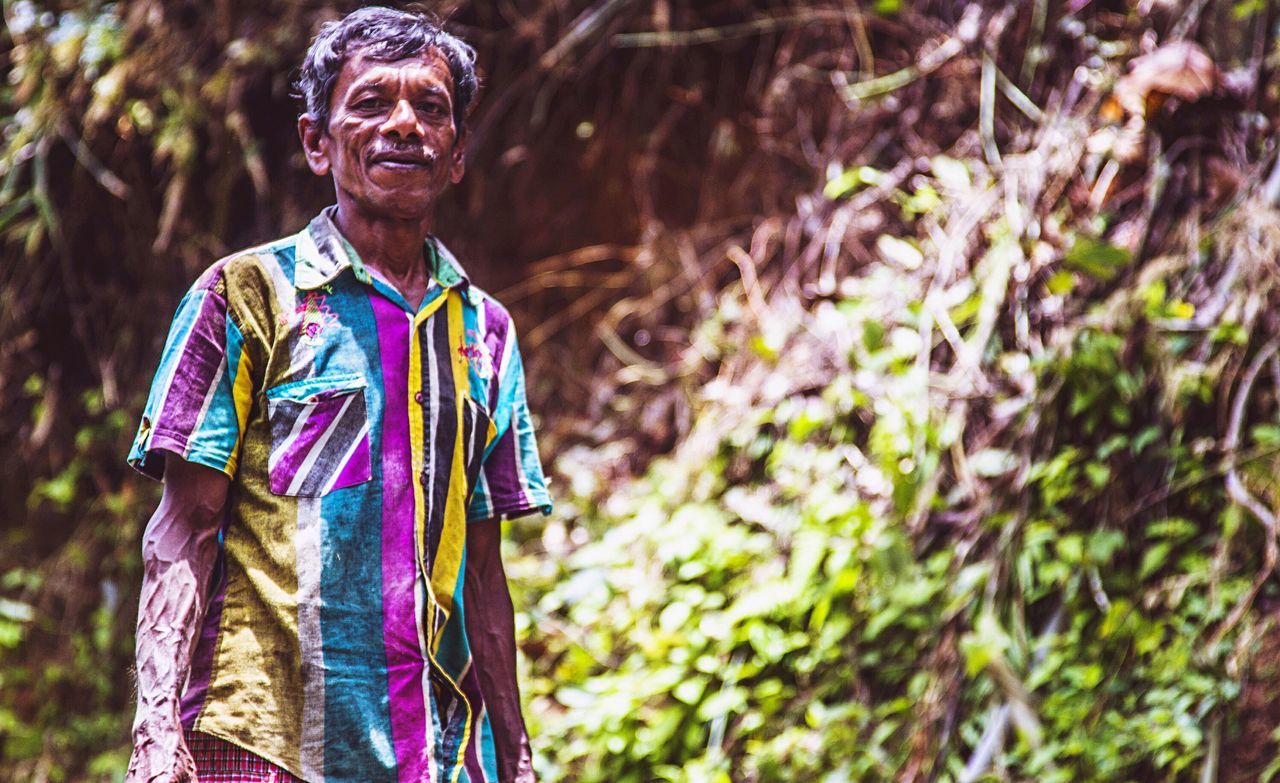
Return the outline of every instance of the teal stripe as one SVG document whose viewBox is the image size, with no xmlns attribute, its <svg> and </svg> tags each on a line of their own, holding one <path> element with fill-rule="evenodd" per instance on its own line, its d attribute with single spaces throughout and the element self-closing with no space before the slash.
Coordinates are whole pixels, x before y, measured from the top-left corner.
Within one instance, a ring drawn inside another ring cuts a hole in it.
<svg viewBox="0 0 1280 783">
<path fill-rule="evenodd" d="M 463 585 L 465 578 L 467 553 L 464 549 L 454 593 L 454 609 L 441 632 L 440 644 L 436 652 L 437 661 L 453 681 L 461 686 L 464 671 L 472 659 L 465 627 L 465 608 L 463 594 Z M 445 732 L 447 742 L 441 744 L 441 755 L 436 766 L 442 778 L 451 770 L 451 764 L 466 750 L 461 745 L 461 730 Z M 467 695 L 472 711 L 480 708 L 480 695 L 472 693 Z M 462 778 L 466 778 L 465 769 Z M 474 736 L 470 741 L 475 742 Z"/>
<path fill-rule="evenodd" d="M 479 346 L 478 350 L 486 350 L 484 341 L 485 335 L 481 332 L 479 322 L 479 308 L 475 307 L 464 296 L 462 309 L 465 341 L 468 345 Z M 480 403 L 483 407 L 488 408 L 489 401 L 490 384 L 499 382 L 494 377 L 482 378 L 478 370 L 478 362 L 469 360 L 469 385 L 472 398 Z"/>
<path fill-rule="evenodd" d="M 376 782 L 397 780 L 396 763 L 391 727 L 382 620 L 381 519 L 382 513 L 381 426 L 370 427 L 372 481 L 333 491 L 320 499 L 323 520 L 343 520 L 343 524 L 325 524 L 321 545 L 321 630 L 325 673 L 324 754 L 326 779 Z M 345 273 L 332 282 L 333 294 L 325 294 L 325 303 L 337 317 L 337 327 L 348 331 L 359 350 L 321 351 L 316 356 L 315 376 L 334 376 L 355 373 L 369 380 L 364 391 L 368 417 L 373 424 L 382 421 L 384 404 L 378 335 L 366 289 Z M 326 340 L 326 344 L 343 344 L 346 340 Z"/>
<path fill-rule="evenodd" d="M 466 568 L 466 554 L 465 548 L 455 590 L 455 608 L 444 628 L 436 657 L 441 666 L 456 683 L 471 658 L 465 627 L 465 611 L 463 599 L 463 586 Z"/>
<path fill-rule="evenodd" d="M 143 412 L 143 421 L 148 425 L 155 422 L 164 402 L 175 372 L 183 354 L 186 343 L 201 312 L 204 299 L 208 294 L 205 289 L 189 291 L 180 302 L 171 324 L 158 368 L 149 391 L 149 396 Z M 126 461 L 159 479 L 161 464 L 149 465 L 146 460 L 153 432 L 142 438 L 136 438 Z M 139 435 L 144 425 L 140 424 Z"/>
<path fill-rule="evenodd" d="M 234 386 L 244 348 L 244 336 L 231 318 L 226 317 L 226 368 L 216 385 L 208 408 L 193 434 L 192 444 L 218 444 L 221 450 L 230 453 L 239 441 L 239 423 L 235 409 Z"/>
<path fill-rule="evenodd" d="M 187 341 L 202 310 L 204 299 L 210 294 L 205 290 L 194 290 L 184 296 L 180 303 L 172 324 L 145 413 L 153 419 L 165 401 L 165 391 L 170 387 L 173 377 L 182 358 Z"/>
<path fill-rule="evenodd" d="M 517 448 L 517 457 L 522 490 L 530 501 L 543 507 L 543 513 L 549 513 L 549 499 L 537 449 L 535 432 L 527 403 L 524 375 L 521 356 L 517 347 L 513 346 L 510 360 L 514 377 L 512 396 L 513 415 L 511 417 L 511 426 L 516 428 Z"/>
</svg>

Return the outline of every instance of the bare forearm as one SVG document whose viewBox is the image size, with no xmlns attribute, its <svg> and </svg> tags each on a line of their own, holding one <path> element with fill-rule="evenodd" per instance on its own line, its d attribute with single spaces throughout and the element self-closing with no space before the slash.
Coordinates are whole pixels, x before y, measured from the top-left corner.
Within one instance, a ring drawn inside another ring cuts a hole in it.
<svg viewBox="0 0 1280 783">
<path fill-rule="evenodd" d="M 204 613 L 207 588 L 217 552 L 216 538 L 195 534 L 163 518 L 162 508 L 153 519 L 143 551 L 144 567 L 136 642 L 138 700 L 135 731 L 154 721 L 177 722 L 179 690 L 186 680 L 195 642 Z"/>
<path fill-rule="evenodd" d="M 529 741 L 521 710 L 516 668 L 514 612 L 496 541 L 491 540 L 470 541 L 464 590 L 468 636 L 478 679 L 493 734 L 501 783 L 530 783 L 533 779 Z M 492 525 L 492 534 L 496 536 L 499 522 L 494 520 L 478 524 Z M 478 544 L 475 552 L 470 549 L 472 543 Z"/>
<path fill-rule="evenodd" d="M 228 480 L 217 471 L 170 457 L 166 464 L 165 491 L 161 503 L 149 521 L 142 544 L 143 572 L 136 642 L 137 711 L 134 726 L 135 745 L 142 750 L 157 742 L 172 744 L 174 734 L 180 737 L 179 712 L 180 690 L 187 679 L 194 646 L 204 614 L 208 588 L 218 549 L 217 538 L 223 517 Z"/>
</svg>

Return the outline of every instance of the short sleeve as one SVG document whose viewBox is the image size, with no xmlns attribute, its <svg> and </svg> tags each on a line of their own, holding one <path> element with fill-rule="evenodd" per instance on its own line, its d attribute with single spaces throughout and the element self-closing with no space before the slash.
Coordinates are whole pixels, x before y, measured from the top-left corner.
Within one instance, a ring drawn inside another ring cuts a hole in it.
<svg viewBox="0 0 1280 783">
<path fill-rule="evenodd" d="M 188 461 L 220 470 L 230 476 L 235 474 L 240 444 L 252 400 L 250 359 L 241 330 L 229 314 L 221 274 L 212 269 L 182 300 L 173 320 L 134 442 L 127 459 L 130 465 L 151 478 L 161 479 L 164 467 L 164 451 L 175 453 Z"/>
<path fill-rule="evenodd" d="M 510 519 L 538 511 L 545 515 L 551 514 L 552 505 L 537 447 L 535 431 L 527 402 L 523 367 L 513 328 L 508 330 L 507 338 L 511 343 L 499 368 L 498 402 L 494 410 L 495 435 L 486 450 L 467 515 L 471 521 L 497 517 Z"/>
</svg>

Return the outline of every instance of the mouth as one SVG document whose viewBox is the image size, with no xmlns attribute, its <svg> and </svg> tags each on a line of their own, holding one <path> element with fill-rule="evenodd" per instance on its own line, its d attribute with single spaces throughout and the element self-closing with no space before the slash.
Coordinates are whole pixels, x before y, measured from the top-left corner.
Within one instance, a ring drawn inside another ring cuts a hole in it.
<svg viewBox="0 0 1280 783">
<path fill-rule="evenodd" d="M 433 161 L 431 157 L 420 152 L 400 151 L 388 151 L 371 154 L 369 160 L 371 165 L 382 166 L 395 169 L 407 170 L 424 169 L 430 166 Z"/>
</svg>

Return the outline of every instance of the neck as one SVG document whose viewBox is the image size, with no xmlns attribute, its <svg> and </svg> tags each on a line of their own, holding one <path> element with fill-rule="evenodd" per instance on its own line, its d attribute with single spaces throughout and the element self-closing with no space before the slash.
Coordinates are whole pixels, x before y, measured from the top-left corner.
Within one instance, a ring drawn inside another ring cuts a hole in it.
<svg viewBox="0 0 1280 783">
<path fill-rule="evenodd" d="M 393 282 L 412 284 L 428 277 L 423 262 L 423 245 L 430 232 L 431 216 L 419 218 L 402 219 L 380 215 L 371 215 L 340 194 L 334 220 L 336 226 L 355 249 L 364 265 L 373 267 Z"/>
</svg>

